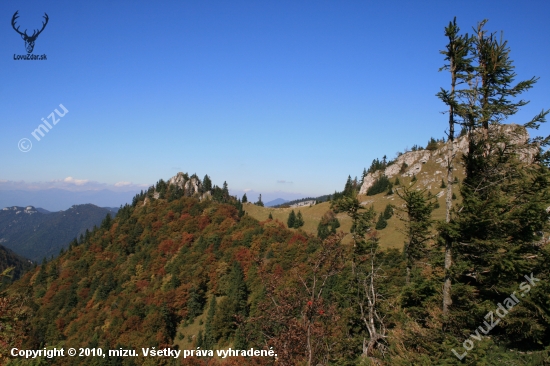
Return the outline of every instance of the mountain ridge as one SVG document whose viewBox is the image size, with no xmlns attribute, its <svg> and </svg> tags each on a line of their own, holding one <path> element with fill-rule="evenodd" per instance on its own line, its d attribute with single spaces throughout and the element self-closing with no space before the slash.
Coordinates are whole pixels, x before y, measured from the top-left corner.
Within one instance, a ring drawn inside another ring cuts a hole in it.
<svg viewBox="0 0 550 366">
<path fill-rule="evenodd" d="M 69 209 L 56 212 L 42 213 L 33 206 L 14 206 L 6 207 L 0 210 L 0 243 L 21 256 L 37 261 L 57 255 L 62 248 L 67 248 L 71 240 L 84 234 L 86 230 L 91 230 L 95 226 L 99 225 L 109 212 L 113 217 L 117 211 L 98 207 L 92 204 L 84 204 L 80 205 L 73 205 Z"/>
<path fill-rule="evenodd" d="M 85 204 L 90 203 L 100 207 L 116 207 L 131 202 L 132 198 L 138 191 L 119 192 L 106 189 L 99 190 L 73 191 L 57 188 L 52 188 L 43 190 L 0 190 L 0 207 L 7 207 L 16 206 L 25 207 L 32 204 L 35 207 L 39 207 L 51 212 L 55 212 L 61 210 L 65 210 L 76 204 Z"/>
<path fill-rule="evenodd" d="M 284 204 L 290 201 L 285 199 L 280 198 L 276 198 L 278 199 L 275 199 L 265 203 L 265 206 L 268 207 L 273 207 L 279 205 Z"/>
</svg>

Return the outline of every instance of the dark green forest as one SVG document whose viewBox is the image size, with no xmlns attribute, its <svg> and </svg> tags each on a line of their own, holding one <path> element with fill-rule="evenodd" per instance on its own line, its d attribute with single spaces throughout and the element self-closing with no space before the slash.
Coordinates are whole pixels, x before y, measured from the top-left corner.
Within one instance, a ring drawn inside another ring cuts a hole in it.
<svg viewBox="0 0 550 366">
<path fill-rule="evenodd" d="M 47 213 L 37 212 L 33 206 L 28 214 L 23 206 L 0 211 L 0 235 L 4 241 L 3 245 L 22 256 L 39 263 L 44 258 L 48 258 L 58 255 L 61 249 L 66 248 L 69 242 L 74 238 L 84 234 L 87 229 L 92 230 L 95 225 L 99 225 L 107 213 L 115 214 L 112 209 L 103 208 L 90 204 L 75 205 L 64 211 Z"/>
</svg>

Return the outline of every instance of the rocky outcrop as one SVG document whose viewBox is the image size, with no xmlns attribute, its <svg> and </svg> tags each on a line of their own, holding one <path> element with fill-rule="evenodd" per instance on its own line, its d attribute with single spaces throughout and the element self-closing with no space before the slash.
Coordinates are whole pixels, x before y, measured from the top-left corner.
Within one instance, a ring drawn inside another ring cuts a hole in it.
<svg viewBox="0 0 550 366">
<path fill-rule="evenodd" d="M 183 195 L 189 197 L 194 196 L 199 198 L 200 200 L 210 198 L 212 193 L 208 192 L 202 192 L 202 183 L 200 179 L 195 175 L 189 177 L 187 173 L 179 172 L 174 176 L 167 181 L 167 185 L 171 185 L 175 186 L 184 191 Z M 150 198 L 155 199 L 159 199 L 161 194 L 155 189 L 150 196 L 145 198 L 144 205 L 150 202 Z"/>
<path fill-rule="evenodd" d="M 20 213 L 32 215 L 39 212 L 32 206 L 21 207 L 17 206 L 13 206 L 11 207 L 6 207 L 1 210 L 6 211 L 14 211 L 16 215 L 17 214 L 22 214 Z"/>
<path fill-rule="evenodd" d="M 432 188 L 430 184 L 439 182 L 442 176 L 436 177 L 446 171 L 449 143 L 440 144 L 440 146 L 437 150 L 424 150 L 410 151 L 402 154 L 396 158 L 394 162 L 383 170 L 367 174 L 364 178 L 359 193 L 364 195 L 380 176 L 383 174 L 390 178 L 397 176 L 407 177 L 418 176 L 422 171 L 424 166 L 428 163 L 435 163 L 441 170 L 436 171 L 436 176 L 422 181 L 421 184 L 427 188 Z M 496 133 L 500 133 L 504 132 L 509 138 L 510 143 L 517 146 L 520 146 L 528 141 L 529 136 L 524 127 L 514 124 L 502 125 L 491 130 Z M 455 159 L 460 159 L 460 157 L 468 151 L 468 136 L 463 136 L 455 139 L 454 143 Z M 537 150 L 531 146 L 524 149 L 519 149 L 520 158 L 524 161 L 531 161 Z"/>
<path fill-rule="evenodd" d="M 294 204 L 290 205 L 289 207 L 293 208 L 298 207 L 303 207 L 315 205 L 316 201 L 314 200 L 307 200 L 309 201 L 304 201 Z"/>
<path fill-rule="evenodd" d="M 180 188 L 184 188 L 185 183 L 187 174 L 185 174 L 182 172 L 178 172 L 177 174 L 169 179 L 168 182 L 169 185 L 175 185 L 179 187 Z"/>
<path fill-rule="evenodd" d="M 185 188 L 186 193 L 190 195 L 199 194 L 201 190 L 201 185 L 202 185 L 199 179 L 194 177 L 191 178 L 191 179 L 186 182 L 185 183 L 184 190 Z"/>
<path fill-rule="evenodd" d="M 200 180 L 196 176 L 188 177 L 188 175 L 182 172 L 178 172 L 176 175 L 168 180 L 168 185 L 174 185 L 180 188 L 185 190 L 185 196 L 192 196 L 196 194 L 200 194 L 201 192 L 202 184 Z"/>
</svg>

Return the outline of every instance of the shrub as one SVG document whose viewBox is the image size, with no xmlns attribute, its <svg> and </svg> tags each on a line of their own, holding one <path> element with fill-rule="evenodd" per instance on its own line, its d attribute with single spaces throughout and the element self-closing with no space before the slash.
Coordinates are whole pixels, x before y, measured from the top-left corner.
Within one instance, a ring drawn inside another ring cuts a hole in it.
<svg viewBox="0 0 550 366">
<path fill-rule="evenodd" d="M 426 147 L 426 150 L 432 151 L 437 150 L 438 146 L 438 142 L 432 137 L 428 143 Z"/>
<path fill-rule="evenodd" d="M 381 177 L 377 179 L 374 183 L 367 191 L 367 196 L 371 196 L 386 191 L 390 186 L 390 182 L 388 178 L 384 175 L 381 176 Z"/>
<path fill-rule="evenodd" d="M 389 204 L 385 207 L 383 214 L 383 215 L 386 220 L 390 219 L 393 215 L 394 211 L 393 209 L 393 205 Z"/>
<path fill-rule="evenodd" d="M 378 220 L 375 227 L 377 231 L 378 230 L 381 230 L 387 227 L 387 220 L 385 219 L 383 214 L 381 213 L 379 216 Z"/>
</svg>

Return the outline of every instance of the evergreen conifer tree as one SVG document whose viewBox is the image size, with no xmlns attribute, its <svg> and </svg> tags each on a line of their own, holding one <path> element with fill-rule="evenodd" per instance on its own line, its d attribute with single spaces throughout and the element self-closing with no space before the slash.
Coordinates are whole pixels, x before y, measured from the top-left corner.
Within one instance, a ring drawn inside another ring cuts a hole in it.
<svg viewBox="0 0 550 366">
<path fill-rule="evenodd" d="M 229 197 L 228 185 L 226 181 L 224 181 L 222 190 L 223 192 L 223 201 L 226 202 L 228 201 L 230 196 Z"/>
<path fill-rule="evenodd" d="M 296 215 L 294 211 L 295 210 L 292 210 L 289 215 L 287 221 L 287 225 L 289 228 L 293 228 L 295 227 L 296 219 Z"/>
<path fill-rule="evenodd" d="M 304 220 L 302 215 L 300 211 L 298 211 L 298 215 L 297 213 L 296 218 L 294 224 L 294 228 L 298 229 L 304 225 Z"/>
<path fill-rule="evenodd" d="M 233 264 L 229 279 L 230 283 L 228 294 L 229 299 L 233 302 L 234 310 L 235 314 L 239 314 L 245 316 L 248 314 L 247 304 L 248 292 L 246 285 L 244 281 L 244 275 L 241 266 L 237 260 Z"/>
<path fill-rule="evenodd" d="M 380 213 L 378 220 L 375 226 L 376 231 L 377 230 L 381 230 L 387 227 L 387 221 L 383 214 L 384 213 Z"/>
<path fill-rule="evenodd" d="M 336 233 L 336 229 L 340 227 L 340 223 L 333 211 L 329 209 L 322 217 L 318 225 L 317 232 L 318 237 L 325 240 L 328 236 Z"/>
<path fill-rule="evenodd" d="M 236 207 L 238 211 L 238 215 L 239 217 L 243 217 L 245 214 L 245 212 L 243 208 L 243 205 L 240 199 L 236 199 L 236 197 L 234 197 L 235 199 L 231 201 L 231 205 L 232 204 Z"/>
<path fill-rule="evenodd" d="M 366 210 L 360 203 L 357 197 L 344 197 L 331 203 L 331 208 L 336 212 L 345 212 L 352 220 L 351 232 L 353 243 L 353 251 L 351 255 L 352 268 L 350 285 L 353 286 L 353 294 L 350 299 L 358 309 L 355 320 L 360 327 L 359 331 L 364 333 L 362 357 L 371 357 L 375 354 L 384 354 L 387 350 L 387 331 L 381 311 L 380 276 L 377 272 L 380 264 L 378 257 L 378 239 L 374 237 L 367 238 L 366 236 L 371 227 L 372 221 L 377 215 L 372 206 Z"/>
<path fill-rule="evenodd" d="M 385 191 L 390 187 L 391 183 L 387 177 L 388 176 L 382 175 L 377 179 L 376 179 L 372 186 L 367 190 L 367 194 L 368 196 L 375 195 L 381 193 Z"/>
<path fill-rule="evenodd" d="M 393 215 L 394 212 L 393 207 L 395 207 L 391 204 L 387 204 L 385 208 L 383 213 L 384 217 L 386 220 L 390 219 Z"/>
<path fill-rule="evenodd" d="M 100 228 L 107 230 L 108 230 L 111 228 L 112 224 L 112 219 L 110 213 L 107 213 L 106 217 L 105 218 L 102 222 Z"/>
<path fill-rule="evenodd" d="M 548 212 L 550 177 L 541 147 L 548 144 L 549 138 L 527 139 L 524 128 L 536 128 L 544 121 L 548 111 L 543 111 L 523 126 L 500 124 L 528 102 L 517 98 L 522 93 L 533 87 L 537 79 L 533 78 L 515 83 L 514 67 L 509 57 L 510 51 L 506 41 L 500 39 L 493 33 L 489 34 L 483 29 L 487 21 L 478 24 L 475 36 L 472 40 L 472 54 L 476 64 L 468 78 L 479 82 L 469 84 L 464 101 L 464 109 L 458 111 L 466 127 L 469 145 L 464 160 L 466 176 L 460 187 L 462 202 L 456 216 L 442 233 L 458 244 L 455 248 L 454 282 L 460 291 L 452 296 L 458 300 L 461 305 L 451 309 L 456 325 L 466 329 L 474 323 L 464 314 L 463 309 L 482 311 L 484 302 L 495 303 L 501 301 L 503 293 L 510 293 L 526 275 L 533 273 L 543 277 L 549 274 L 548 266 L 543 263 L 548 260 L 548 253 L 541 241 L 541 232 L 548 231 Z M 533 329 L 547 329 L 550 325 L 550 316 L 542 316 L 538 310 L 542 305 L 539 298 L 530 295 L 529 300 L 524 300 L 521 309 L 506 316 L 506 328 L 499 337 L 505 345 L 542 343 L 543 335 Z M 515 333 L 509 329 L 523 329 Z"/>
<path fill-rule="evenodd" d="M 467 35 L 459 35 L 460 30 L 456 23 L 456 17 L 445 29 L 445 35 L 449 41 L 445 50 L 441 51 L 447 63 L 440 70 L 449 70 L 451 77 L 451 86 L 450 90 L 442 89 L 437 95 L 449 108 L 448 112 L 449 116 L 447 170 L 447 184 L 442 180 L 441 188 L 447 188 L 446 197 L 446 214 L 445 221 L 447 225 L 451 220 L 452 196 L 452 184 L 451 180 L 454 169 L 453 163 L 455 155 L 454 146 L 454 140 L 455 136 L 454 129 L 457 122 L 461 115 L 464 115 L 465 107 L 460 101 L 465 95 L 464 90 L 456 89 L 462 84 L 467 84 L 472 80 L 469 76 L 473 70 L 471 62 L 470 52 L 472 48 L 471 43 L 472 38 Z M 451 293 L 451 273 L 450 271 L 452 263 L 452 243 L 448 235 L 445 240 L 445 257 L 444 261 L 445 269 L 445 275 L 443 293 L 443 313 L 448 314 L 448 307 L 452 304 Z"/>
<path fill-rule="evenodd" d="M 248 201 L 246 193 L 245 192 L 242 198 L 242 203 L 247 203 Z"/>
<path fill-rule="evenodd" d="M 258 201 L 254 204 L 258 206 L 264 207 L 264 203 L 262 202 L 262 198 L 260 193 L 259 196 Z"/>
<path fill-rule="evenodd" d="M 387 195 L 391 195 L 394 194 L 393 189 L 393 183 L 390 182 L 388 186 L 388 188 Z"/>
<path fill-rule="evenodd" d="M 207 192 L 212 190 L 212 182 L 209 176 L 207 175 L 205 175 L 205 176 L 202 183 L 203 189 L 206 193 Z"/>
<path fill-rule="evenodd" d="M 212 295 L 210 302 L 205 325 L 205 330 L 203 344 L 206 349 L 213 349 L 216 344 L 215 331 L 213 324 L 214 317 L 216 313 L 216 300 L 215 295 Z"/>
<path fill-rule="evenodd" d="M 431 237 L 430 231 L 432 223 L 431 215 L 435 204 L 427 199 L 425 189 L 420 191 L 404 187 L 398 194 L 400 198 L 404 201 L 405 206 L 402 210 L 406 213 L 407 217 L 402 219 L 405 223 L 405 228 L 404 233 L 406 236 L 406 241 L 404 247 L 404 252 L 406 260 L 406 283 L 410 283 L 411 271 L 412 267 L 417 260 L 421 258 L 425 254 L 427 242 Z"/>
<path fill-rule="evenodd" d="M 351 179 L 351 176 L 348 175 L 348 179 L 347 179 L 343 193 L 344 196 L 348 196 L 349 197 L 353 196 L 354 192 L 353 183 Z"/>
</svg>

